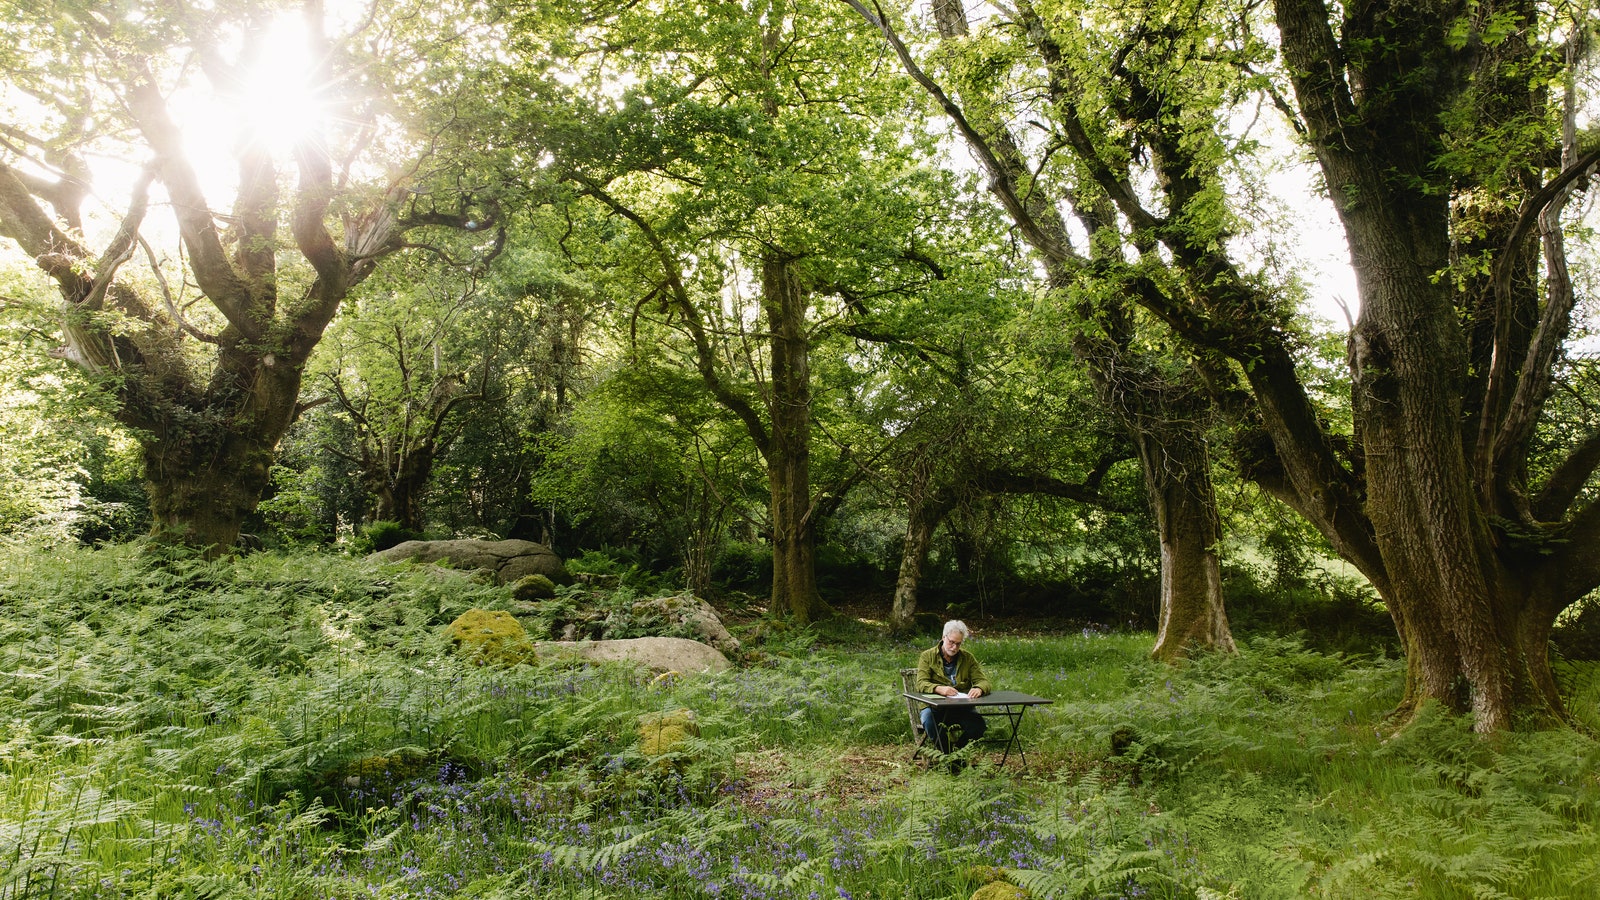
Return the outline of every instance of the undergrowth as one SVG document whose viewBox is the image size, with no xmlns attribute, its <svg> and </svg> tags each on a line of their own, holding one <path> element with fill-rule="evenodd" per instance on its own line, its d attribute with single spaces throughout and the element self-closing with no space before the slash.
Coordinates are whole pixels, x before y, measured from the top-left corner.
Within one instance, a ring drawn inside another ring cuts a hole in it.
<svg viewBox="0 0 1600 900">
<path fill-rule="evenodd" d="M 959 777 L 911 763 L 897 672 L 920 647 L 864 637 L 834 643 L 808 629 L 776 631 L 752 663 L 717 676 L 664 679 L 626 667 L 478 667 L 455 657 L 441 629 L 467 607 L 511 608 L 507 590 L 413 566 L 382 567 L 342 557 L 260 555 L 231 560 L 159 559 L 128 548 L 0 552 L 0 897 L 519 897 L 964 898 L 997 875 L 1043 898 L 1592 897 L 1600 884 L 1596 743 L 1576 730 L 1477 738 L 1463 720 L 1432 709 L 1401 735 L 1389 735 L 1382 718 L 1398 699 L 1403 663 L 1380 656 L 1321 654 L 1284 638 L 1246 641 L 1241 653 L 1168 668 L 1147 660 L 1149 635 L 1085 632 L 1046 638 L 975 638 L 971 645 L 1000 684 L 1056 700 L 1027 714 L 1022 736 L 1030 769 L 995 768 L 997 743 L 964 751 L 975 766 Z M 640 716 L 692 709 L 699 731 L 658 757 L 641 750 Z M 1579 719 L 1594 724 L 1600 683 L 1595 664 L 1562 662 L 1557 673 Z"/>
</svg>

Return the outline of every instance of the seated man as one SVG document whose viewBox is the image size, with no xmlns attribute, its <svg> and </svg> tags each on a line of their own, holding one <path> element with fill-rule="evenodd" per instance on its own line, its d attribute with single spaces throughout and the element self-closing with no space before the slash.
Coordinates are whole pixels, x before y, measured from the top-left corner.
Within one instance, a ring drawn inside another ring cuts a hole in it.
<svg viewBox="0 0 1600 900">
<path fill-rule="evenodd" d="M 964 696 L 975 699 L 993 690 L 976 657 L 961 646 L 970 636 L 970 629 L 960 620 L 951 620 L 944 625 L 943 636 L 939 644 L 923 652 L 918 659 L 916 682 L 916 691 L 950 697 Z M 926 733 L 940 751 L 946 753 L 982 736 L 986 729 L 986 720 L 972 707 L 924 707 L 921 712 L 921 720 Z"/>
</svg>

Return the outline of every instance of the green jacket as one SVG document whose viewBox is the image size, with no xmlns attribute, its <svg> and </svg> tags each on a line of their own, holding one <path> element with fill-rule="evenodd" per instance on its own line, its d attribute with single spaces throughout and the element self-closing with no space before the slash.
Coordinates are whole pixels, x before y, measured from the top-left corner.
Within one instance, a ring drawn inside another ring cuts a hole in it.
<svg viewBox="0 0 1600 900">
<path fill-rule="evenodd" d="M 936 645 L 919 655 L 917 667 L 916 690 L 921 693 L 934 693 L 937 686 L 949 686 L 949 681 L 945 676 L 940 646 Z M 975 686 L 986 694 L 993 692 L 993 688 L 976 657 L 971 653 L 963 649 L 958 651 L 956 662 L 956 689 L 964 693 Z"/>
</svg>

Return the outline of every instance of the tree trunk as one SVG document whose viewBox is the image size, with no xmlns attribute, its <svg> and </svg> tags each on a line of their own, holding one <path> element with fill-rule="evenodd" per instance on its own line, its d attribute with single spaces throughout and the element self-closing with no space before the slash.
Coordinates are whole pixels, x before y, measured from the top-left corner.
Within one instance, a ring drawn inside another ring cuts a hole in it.
<svg viewBox="0 0 1600 900">
<path fill-rule="evenodd" d="M 429 448 L 420 448 L 413 451 L 400 461 L 395 472 L 382 468 L 369 473 L 367 479 L 376 500 L 374 515 L 375 521 L 392 521 L 413 532 L 423 532 L 425 525 L 422 504 L 422 498 L 431 478 L 435 454 Z"/>
<path fill-rule="evenodd" d="M 1116 416 L 1137 449 L 1147 498 L 1156 523 L 1160 550 L 1159 626 L 1151 657 L 1173 663 L 1198 650 L 1236 652 L 1225 610 L 1217 548 L 1222 536 L 1203 425 L 1213 411 L 1194 369 L 1182 369 L 1180 374 L 1163 372 L 1163 366 L 1132 350 L 1131 314 L 1124 304 L 1101 310 L 1082 309 L 1081 314 L 1100 325 L 1105 334 L 1097 339 L 1086 332 L 1074 340 L 1074 351 L 1092 375 L 1100 401 Z"/>
<path fill-rule="evenodd" d="M 917 611 L 919 587 L 934 533 L 952 506 L 948 500 L 925 499 L 911 504 L 901 561 L 889 621 L 891 632 L 902 633 L 909 631 Z"/>
<path fill-rule="evenodd" d="M 771 424 L 771 444 L 766 462 L 771 498 L 773 561 L 772 610 L 790 615 L 799 623 L 808 623 L 826 611 L 816 585 L 814 534 L 809 468 L 811 392 L 809 366 L 809 341 L 805 331 L 806 297 L 788 259 L 771 254 L 762 260 L 763 303 L 771 332 L 771 379 L 769 409 Z"/>
<path fill-rule="evenodd" d="M 1405 697 L 1396 714 L 1402 725 L 1430 699 L 1471 715 L 1482 733 L 1569 719 L 1556 690 L 1545 647 L 1557 614 L 1600 582 L 1593 546 L 1600 510 L 1588 503 L 1561 522 L 1569 503 L 1543 511 L 1550 521 L 1535 520 L 1528 505 L 1527 445 L 1552 356 L 1534 353 L 1535 338 L 1559 340 L 1568 333 L 1559 229 L 1540 224 L 1549 261 L 1547 302 L 1541 312 L 1532 293 L 1540 282 L 1531 240 L 1514 238 L 1517 215 L 1495 213 L 1478 219 L 1496 250 L 1491 279 L 1477 279 L 1478 293 L 1459 292 L 1450 261 L 1472 234 L 1453 233 L 1454 219 L 1489 197 L 1473 172 L 1439 164 L 1459 134 L 1443 135 L 1438 124 L 1470 103 L 1491 111 L 1498 141 L 1519 118 L 1536 128 L 1545 104 L 1525 76 L 1532 22 L 1501 47 L 1458 46 L 1445 38 L 1457 7 L 1422 4 L 1349 20 L 1336 36 L 1325 6 L 1313 0 L 1275 0 L 1286 60 L 1295 69 L 1295 92 L 1332 194 L 1353 199 L 1339 207 L 1360 289 L 1363 310 L 1350 339 L 1353 410 L 1365 468 L 1364 505 L 1378 561 L 1365 562 L 1390 609 L 1408 657 Z M 1531 188 L 1545 179 L 1532 168 L 1515 172 L 1527 213 L 1560 216 L 1560 191 L 1534 203 Z M 1350 57 L 1356 93 L 1325 62 L 1342 51 L 1338 41 L 1364 50 Z M 1265 420 L 1279 446 L 1294 449 L 1299 434 L 1269 416 Z M 1513 153 L 1512 167 L 1543 165 Z M 1292 468 L 1297 454 L 1282 452 Z"/>
<path fill-rule="evenodd" d="M 55 283 L 61 295 L 64 345 L 58 353 L 107 387 L 116 419 L 134 431 L 143 451 L 157 540 L 194 545 L 216 555 L 231 545 L 265 489 L 276 446 L 297 412 L 302 368 L 350 289 L 370 274 L 380 258 L 402 250 L 399 199 L 412 191 L 392 183 L 377 203 L 355 202 L 354 188 L 336 183 L 325 134 L 305 135 L 295 150 L 295 188 L 286 192 L 284 171 L 258 141 L 238 141 L 231 161 L 240 175 L 230 215 L 208 201 L 168 98 L 199 86 L 183 77 L 167 85 L 170 58 L 117 51 L 96 60 L 103 24 L 65 13 L 52 26 L 98 47 L 79 60 L 80 72 L 54 71 L 49 79 L 62 87 L 62 121 L 71 123 L 71 140 L 47 140 L 59 171 L 77 173 L 61 182 L 11 168 L 6 160 L 23 151 L 13 145 L 0 162 L 0 236 L 17 243 Z M 147 160 L 117 233 L 98 253 L 79 240 L 90 169 L 71 147 L 96 146 L 104 139 L 120 142 L 129 157 Z M 148 208 L 148 189 L 159 180 L 176 220 L 183 278 L 196 289 L 210 312 L 190 318 L 149 279 L 123 279 L 118 271 L 135 256 Z M 249 45 L 264 24 L 238 19 L 228 26 L 168 34 L 166 43 L 209 61 L 191 70 L 229 71 L 214 34 L 238 31 Z M 279 260 L 290 257 L 292 248 L 309 268 L 292 278 L 294 300 L 279 304 Z M 329 64 L 321 18 L 310 16 L 304 36 L 311 58 Z M 93 98 L 97 107 L 116 107 L 119 113 L 106 117 L 68 109 Z M 236 87 L 214 82 L 218 101 L 237 101 Z M 285 244 L 278 231 L 286 221 L 294 242 Z M 340 81 L 326 68 L 317 77 L 325 84 Z M 88 74 L 111 95 L 87 88 Z M 25 145 L 38 140 L 7 127 Z M 338 239 L 328 227 L 333 217 L 340 221 Z M 426 224 L 444 226 L 451 220 L 437 216 Z"/>
<path fill-rule="evenodd" d="M 710 597 L 713 585 L 712 574 L 716 542 L 713 535 L 697 528 L 688 538 L 684 553 L 685 587 L 696 596 L 704 598 Z"/>
<path fill-rule="evenodd" d="M 689 492 L 690 509 L 686 510 L 689 529 L 683 553 L 686 587 L 697 596 L 704 598 L 711 596 L 713 567 L 716 553 L 721 544 L 726 522 L 727 506 L 711 488 L 701 485 L 698 490 L 691 488 Z"/>
<path fill-rule="evenodd" d="M 294 418 L 300 384 L 299 368 L 280 365 L 272 355 L 237 347 L 224 347 L 212 384 L 213 395 L 230 396 L 234 403 L 196 401 L 204 413 L 199 415 L 177 400 L 145 392 L 145 387 L 130 377 L 117 418 L 131 427 L 139 429 L 152 512 L 152 534 L 158 541 L 196 547 L 215 557 L 235 544 L 245 518 L 254 513 L 267 486 L 277 444 Z"/>
<path fill-rule="evenodd" d="M 215 452 L 196 459 L 190 454 L 175 454 L 162 442 L 147 442 L 143 447 L 154 537 L 160 542 L 202 548 L 210 556 L 219 555 L 237 543 L 243 520 L 254 512 L 267 483 L 273 456 L 271 444 L 239 434 L 224 440 Z"/>
<path fill-rule="evenodd" d="M 769 485 L 771 532 L 774 571 L 770 605 L 773 615 L 787 615 L 804 624 L 830 611 L 817 590 L 815 568 L 815 507 L 811 495 L 809 466 L 811 394 L 807 326 L 808 297 L 793 268 L 793 260 L 772 248 L 761 256 L 762 308 L 769 332 L 770 375 L 765 386 L 766 421 L 742 390 L 735 389 L 718 375 L 719 358 L 700 312 L 685 285 L 679 263 L 645 219 L 594 184 L 588 184 L 587 192 L 638 227 L 662 262 L 668 290 L 695 345 L 696 368 L 715 400 L 739 418 L 764 461 Z"/>
<path fill-rule="evenodd" d="M 1404 721 L 1427 699 L 1440 700 L 1456 711 L 1471 712 L 1480 731 L 1498 731 L 1516 726 L 1519 718 L 1565 718 L 1558 696 L 1543 686 L 1554 684 L 1544 647 L 1528 645 L 1546 638 L 1557 610 L 1502 565 L 1497 539 L 1478 501 L 1460 424 L 1463 401 L 1459 383 L 1449 376 L 1462 368 L 1448 358 L 1463 345 L 1445 293 L 1417 266 L 1408 284 L 1393 278 L 1364 292 L 1365 306 L 1352 343 L 1357 413 L 1362 423 L 1367 464 L 1367 506 L 1389 583 L 1388 601 L 1409 658 L 1406 696 L 1398 713 Z M 1443 314 L 1423 316 L 1431 308 Z"/>
<path fill-rule="evenodd" d="M 1159 442 L 1151 433 L 1135 433 L 1149 501 L 1157 523 L 1161 554 L 1160 577 L 1159 629 L 1151 656 L 1166 663 L 1185 657 L 1193 648 L 1236 652 L 1222 599 L 1220 565 L 1216 550 L 1222 534 L 1204 445 L 1196 439 Z"/>
</svg>

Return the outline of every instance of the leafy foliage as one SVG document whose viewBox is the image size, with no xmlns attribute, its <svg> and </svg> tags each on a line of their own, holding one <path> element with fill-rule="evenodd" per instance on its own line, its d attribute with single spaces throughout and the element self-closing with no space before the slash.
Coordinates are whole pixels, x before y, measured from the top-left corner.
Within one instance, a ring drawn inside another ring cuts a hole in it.
<svg viewBox="0 0 1600 900">
<path fill-rule="evenodd" d="M 5 351 L 0 357 L 0 535 L 23 536 L 53 541 L 80 540 L 91 542 L 130 537 L 147 526 L 148 508 L 141 482 L 141 467 L 135 443 L 101 408 L 106 398 L 90 381 L 72 370 L 62 371 L 50 354 L 49 330 L 54 327 L 48 308 L 36 300 L 47 291 L 5 260 L 0 263 L 0 333 Z"/>
</svg>

